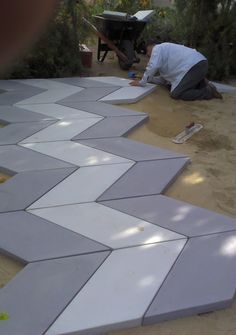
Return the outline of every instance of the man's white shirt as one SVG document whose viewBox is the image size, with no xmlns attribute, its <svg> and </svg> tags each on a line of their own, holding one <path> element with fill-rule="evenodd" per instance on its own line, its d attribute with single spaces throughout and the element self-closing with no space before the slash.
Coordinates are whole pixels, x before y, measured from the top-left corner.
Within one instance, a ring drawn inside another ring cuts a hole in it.
<svg viewBox="0 0 236 335">
<path fill-rule="evenodd" d="M 163 43 L 154 46 L 152 52 L 150 59 L 147 66 L 144 74 L 140 82 L 140 86 L 145 86 L 147 82 L 155 82 L 154 75 L 159 72 L 161 79 L 171 85 L 171 91 L 173 91 L 187 72 L 195 65 L 201 61 L 206 60 L 206 58 L 200 53 L 197 50 L 180 45 L 172 43 Z"/>
</svg>

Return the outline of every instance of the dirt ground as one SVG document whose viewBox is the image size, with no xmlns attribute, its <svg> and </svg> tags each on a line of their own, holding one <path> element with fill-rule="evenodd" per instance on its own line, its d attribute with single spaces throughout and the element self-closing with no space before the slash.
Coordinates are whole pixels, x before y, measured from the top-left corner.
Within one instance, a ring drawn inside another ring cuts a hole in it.
<svg viewBox="0 0 236 335">
<path fill-rule="evenodd" d="M 21 263 L 11 259 L 10 257 L 0 254 L 0 289 L 16 275 L 22 268 L 23 267 Z"/>
<path fill-rule="evenodd" d="M 235 108 L 236 102 L 236 94 L 223 94 L 223 101 L 219 100 L 187 102 L 170 99 L 168 92 L 164 88 L 158 87 L 155 92 L 135 104 L 123 105 L 123 107 L 145 112 L 149 114 L 149 121 L 131 133 L 128 137 L 138 141 L 186 154 L 191 158 L 191 163 L 165 194 L 171 197 L 236 218 L 236 177 L 235 173 L 236 157 L 236 112 Z M 108 333 L 106 335 L 206 335 L 232 335 L 236 333 L 236 299 L 231 308 L 203 315 L 190 317 L 161 323 L 157 325 L 136 328 L 128 330 Z M 92 69 L 87 73 L 92 76 L 117 76 L 127 78 L 127 72 L 120 70 L 115 56 L 112 54 L 102 63 L 97 62 L 95 57 L 96 52 L 94 48 L 94 60 Z M 181 131 L 191 122 L 200 123 L 205 127 L 184 144 L 175 144 L 170 140 Z M 142 75 L 147 60 L 143 56 L 141 62 L 132 68 L 138 75 Z M 231 81 L 230 84 L 236 85 L 236 81 Z"/>
<path fill-rule="evenodd" d="M 235 173 L 236 155 L 236 112 L 235 108 L 236 102 L 236 94 L 224 94 L 223 101 L 218 100 L 191 102 L 178 101 L 172 100 L 166 90 L 158 87 L 156 91 L 137 103 L 125 107 L 148 113 L 150 118 L 147 123 L 130 134 L 129 138 L 149 144 L 186 154 L 191 158 L 191 163 L 172 186 L 167 190 L 166 195 L 236 218 L 236 208 L 235 204 L 236 194 L 236 177 Z M 108 335 L 210 335 L 234 335 L 236 331 L 236 299 L 232 307 L 226 310 L 162 323 L 157 325 L 123 331 L 106 333 Z M 127 72 L 120 70 L 116 58 L 113 54 L 108 55 L 104 63 L 96 62 L 96 48 L 92 47 L 94 58 L 92 69 L 86 71 L 85 75 L 92 76 L 117 76 L 127 78 Z M 20 264 L 0 254 L 0 288 L 22 268 Z M 205 127 L 184 144 L 178 145 L 171 142 L 171 138 L 179 133 L 192 121 L 201 123 Z M 141 75 L 145 67 L 146 60 L 144 56 L 140 62 L 131 69 Z M 236 85 L 236 81 L 231 83 Z"/>
</svg>

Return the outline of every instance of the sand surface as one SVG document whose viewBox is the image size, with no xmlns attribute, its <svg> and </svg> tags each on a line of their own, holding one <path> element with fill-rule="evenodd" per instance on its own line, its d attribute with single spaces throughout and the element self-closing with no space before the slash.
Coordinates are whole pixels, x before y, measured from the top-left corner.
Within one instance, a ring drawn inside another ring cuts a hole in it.
<svg viewBox="0 0 236 335">
<path fill-rule="evenodd" d="M 0 184 L 5 182 L 10 178 L 12 177 L 0 171 Z"/>
<path fill-rule="evenodd" d="M 22 263 L 19 262 L 15 260 L 13 260 L 9 257 L 5 255 L 0 254 L 0 289 L 17 274 L 23 267 Z"/>
<path fill-rule="evenodd" d="M 158 87 L 155 92 L 139 102 L 125 107 L 149 113 L 150 121 L 130 134 L 129 138 L 149 144 L 187 154 L 191 159 L 191 163 L 172 186 L 167 190 L 166 195 L 236 218 L 236 208 L 235 204 L 236 194 L 236 177 L 235 173 L 236 157 L 236 137 L 235 133 L 236 125 L 236 94 L 224 94 L 223 102 L 219 100 L 188 102 L 172 100 L 166 90 Z M 117 332 L 111 332 L 106 335 L 218 335 L 236 335 L 236 299 L 232 308 L 204 315 L 191 317 L 162 323 L 157 325 Z M 117 64 L 116 58 L 113 54 L 109 55 L 103 64 L 96 62 L 96 54 L 94 51 L 94 61 L 92 69 L 88 71 L 86 75 L 97 76 L 118 76 L 127 78 L 127 72 L 120 70 Z M 19 262 L 15 262 L 0 254 L 0 288 L 21 269 Z M 178 145 L 171 142 L 171 138 L 184 129 L 191 122 L 199 122 L 205 127 L 184 144 Z M 144 69 L 146 62 L 144 57 L 139 64 L 132 68 L 141 74 Z"/>
</svg>

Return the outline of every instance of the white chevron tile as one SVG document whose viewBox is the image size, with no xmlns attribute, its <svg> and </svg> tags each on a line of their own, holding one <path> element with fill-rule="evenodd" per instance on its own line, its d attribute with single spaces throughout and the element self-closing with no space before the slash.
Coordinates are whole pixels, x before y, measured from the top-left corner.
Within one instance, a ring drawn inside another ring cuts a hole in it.
<svg viewBox="0 0 236 335">
<path fill-rule="evenodd" d="M 86 79 L 94 80 L 98 82 L 99 82 L 116 86 L 127 87 L 129 87 L 132 80 L 131 79 L 127 79 L 113 76 L 104 76 L 102 77 L 89 77 Z"/>
<path fill-rule="evenodd" d="M 71 86 L 71 88 L 61 89 L 52 89 L 33 96 L 33 97 L 28 98 L 20 101 L 15 104 L 17 105 L 34 104 L 51 103 L 55 103 L 60 100 L 70 96 L 83 90 L 83 88 L 76 87 Z"/>
<path fill-rule="evenodd" d="M 96 115 L 92 113 L 87 112 L 73 108 L 68 107 L 60 105 L 54 103 L 48 104 L 36 104 L 20 105 L 16 107 L 21 108 L 25 110 L 30 110 L 28 111 L 44 114 L 48 116 L 53 117 L 57 119 L 72 118 L 88 118 L 92 117 L 92 118 L 96 117 Z"/>
<path fill-rule="evenodd" d="M 46 91 L 28 98 L 20 101 L 16 103 L 17 107 L 18 105 L 27 104 L 50 103 L 54 103 L 71 95 L 79 92 L 83 90 L 83 88 L 78 87 L 50 80 L 38 79 L 30 79 L 26 80 L 20 80 L 19 82 L 30 86 L 34 86 L 43 89 L 48 90 Z"/>
<path fill-rule="evenodd" d="M 132 327 L 141 325 L 141 321 L 145 312 L 185 244 L 185 240 L 178 240 L 169 242 L 125 249 L 114 251 L 96 272 L 93 276 L 44 335 L 80 334 L 93 334 L 94 329 L 97 333 L 109 330 L 113 330 L 126 327 Z"/>
<path fill-rule="evenodd" d="M 63 89 L 67 90 L 75 87 L 74 85 L 70 85 L 65 83 L 59 82 L 53 80 L 47 79 L 48 80 L 42 79 L 25 79 L 21 80 L 17 80 L 17 82 L 31 86 L 32 86 L 47 90 L 63 90 Z"/>
<path fill-rule="evenodd" d="M 31 205 L 28 209 L 32 209 L 62 205 L 80 203 L 97 201 L 95 200 L 111 185 L 131 167 L 135 163 L 127 163 L 123 164 L 105 165 L 81 168 L 76 171 L 46 194 L 37 201 Z"/>
<path fill-rule="evenodd" d="M 131 162 L 130 160 L 96 149 L 75 142 L 69 141 L 62 141 L 58 142 L 33 143 L 23 144 L 20 145 L 24 147 L 41 153 L 79 166 L 83 166 L 102 165 L 107 164 L 126 163 Z"/>
<path fill-rule="evenodd" d="M 184 238 L 184 236 L 150 223 L 141 219 L 123 213 L 94 202 L 91 203 L 71 205 L 33 210 L 32 213 L 45 219 L 53 222 L 63 227 L 83 235 L 108 246 L 114 249 L 138 245 L 142 245 Z"/>
<path fill-rule="evenodd" d="M 147 86 L 143 87 L 137 87 L 131 86 L 127 87 L 123 87 L 108 95 L 99 100 L 100 101 L 113 104 L 130 103 L 134 103 L 138 101 L 155 90 L 156 89 L 156 85 L 148 84 Z"/>
<path fill-rule="evenodd" d="M 66 119 L 59 121 L 52 125 L 44 129 L 25 139 L 21 142 L 19 143 L 26 143 L 43 142 L 63 140 L 69 140 L 73 138 L 75 136 L 79 134 L 93 125 L 100 121 L 102 118 L 96 117 L 98 118 L 76 119 Z"/>
</svg>

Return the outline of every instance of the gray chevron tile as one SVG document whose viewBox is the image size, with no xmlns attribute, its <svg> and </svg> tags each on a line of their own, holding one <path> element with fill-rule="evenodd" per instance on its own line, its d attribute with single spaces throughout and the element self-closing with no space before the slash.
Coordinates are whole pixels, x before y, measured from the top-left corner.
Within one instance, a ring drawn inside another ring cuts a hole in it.
<svg viewBox="0 0 236 335">
<path fill-rule="evenodd" d="M 76 93 L 58 101 L 59 105 L 61 103 L 73 102 L 88 101 L 96 101 L 102 98 L 119 89 L 121 87 L 111 86 L 109 87 L 93 87 L 84 89 L 80 92 Z"/>
<path fill-rule="evenodd" d="M 158 292 L 144 317 L 143 324 L 146 325 L 161 321 L 200 313 L 204 313 L 223 308 L 229 307 L 235 295 L 236 259 L 236 232 L 193 238 L 190 239 Z"/>
<path fill-rule="evenodd" d="M 165 160 L 149 161 L 141 162 L 137 163 L 114 184 L 99 197 L 98 201 L 110 200 L 115 199 L 126 198 L 145 195 L 158 194 L 164 192 L 167 188 L 175 179 L 183 169 L 189 160 L 185 158 L 179 158 L 177 159 Z"/>
<path fill-rule="evenodd" d="M 102 120 L 98 123 L 86 130 L 74 137 L 73 138 L 72 140 L 88 139 L 93 138 L 108 138 L 117 136 L 118 137 L 125 135 L 148 120 L 148 116 L 126 116 L 124 117 L 112 117 L 106 118 Z"/>
<path fill-rule="evenodd" d="M 0 89 L 6 90 L 7 91 L 27 91 L 30 87 L 22 82 L 22 80 L 14 79 L 12 80 L 0 80 Z M 36 88 L 32 86 L 31 86 L 31 88 Z M 42 87 L 41 89 L 43 89 Z"/>
<path fill-rule="evenodd" d="M 6 311 L 10 318 L 1 323 L 1 334 L 8 335 L 42 335 L 50 326 L 70 302 L 99 267 L 109 254 L 109 252 L 100 252 L 98 253 L 62 258 L 51 260 L 32 263 L 28 265 L 9 283 L 4 288 L 0 290 L 0 310 Z"/>
<path fill-rule="evenodd" d="M 149 196 L 115 200 L 102 202 L 104 205 L 149 222 L 167 229 L 171 230 L 189 237 L 199 236 L 224 232 L 236 230 L 236 220 L 232 218 L 195 206 L 189 204 L 175 199 L 160 195 L 151 195 Z"/>
<path fill-rule="evenodd" d="M 149 145 L 132 140 L 124 138 L 111 138 L 107 139 L 99 139 L 79 140 L 79 142 L 91 147 L 102 150 L 136 161 L 153 160 L 160 159 L 177 158 L 186 157 L 185 155 L 174 152 Z"/>
<path fill-rule="evenodd" d="M 130 109 L 120 107 L 107 104 L 100 101 L 96 102 L 97 101 L 83 101 L 79 102 L 60 102 L 60 105 L 63 105 L 72 108 L 84 111 L 106 117 L 129 116 L 131 115 L 134 116 L 146 115 L 146 113 L 138 112 L 134 111 Z"/>
<path fill-rule="evenodd" d="M 69 77 L 65 78 L 60 78 L 52 79 L 55 81 L 65 83 L 74 86 L 82 87 L 83 88 L 106 87 L 110 87 L 113 86 L 109 83 L 102 82 L 97 80 L 94 80 L 93 77 L 89 78 L 75 77 Z M 114 86 L 117 86 L 117 84 L 114 84 Z"/>
<path fill-rule="evenodd" d="M 0 129 L 0 146 L 3 145 L 16 144 L 21 141 L 30 136 L 47 127 L 53 124 L 56 121 L 39 121 L 41 122 L 36 122 L 18 123 L 6 125 L 4 128 Z"/>
<path fill-rule="evenodd" d="M 50 117 L 45 115 L 38 112 L 37 113 L 29 111 L 25 109 L 14 106 L 3 105 L 1 106 L 0 104 L 0 120 L 4 121 L 8 123 L 23 123 L 43 121 L 53 120 L 57 121 L 58 120 L 54 117 Z"/>
<path fill-rule="evenodd" d="M 73 167 L 74 165 L 45 155 L 34 151 L 29 149 L 24 148 L 17 145 L 7 145 L 5 146 L 0 146 L 0 155 L 1 159 L 0 164 L 0 168 L 8 169 L 15 172 L 19 172 L 35 170 L 54 169 L 60 168 Z"/>
<path fill-rule="evenodd" d="M 43 89 L 38 88 L 30 86 L 22 85 L 21 89 L 17 90 L 8 90 L 0 94 L 0 105 L 12 105 L 21 101 L 22 100 L 30 98 L 40 93 L 45 92 L 45 90 Z"/>
<path fill-rule="evenodd" d="M 91 253 L 109 250 L 109 248 L 97 242 L 83 236 L 79 234 L 63 228 L 53 223 L 26 212 L 24 211 L 18 211 L 16 212 L 4 213 L 0 214 L 0 246 L 3 251 L 27 263 L 42 260 L 46 260 L 56 258 L 66 257 L 75 255 Z M 17 236 L 17 239 L 13 239 L 12 236 Z"/>
<path fill-rule="evenodd" d="M 4 183 L 0 185 L 0 212 L 6 212 L 19 210 L 23 210 L 46 193 L 73 172 L 75 171 L 75 168 L 68 168 L 64 169 L 31 171 L 23 172 L 16 174 Z"/>
</svg>

